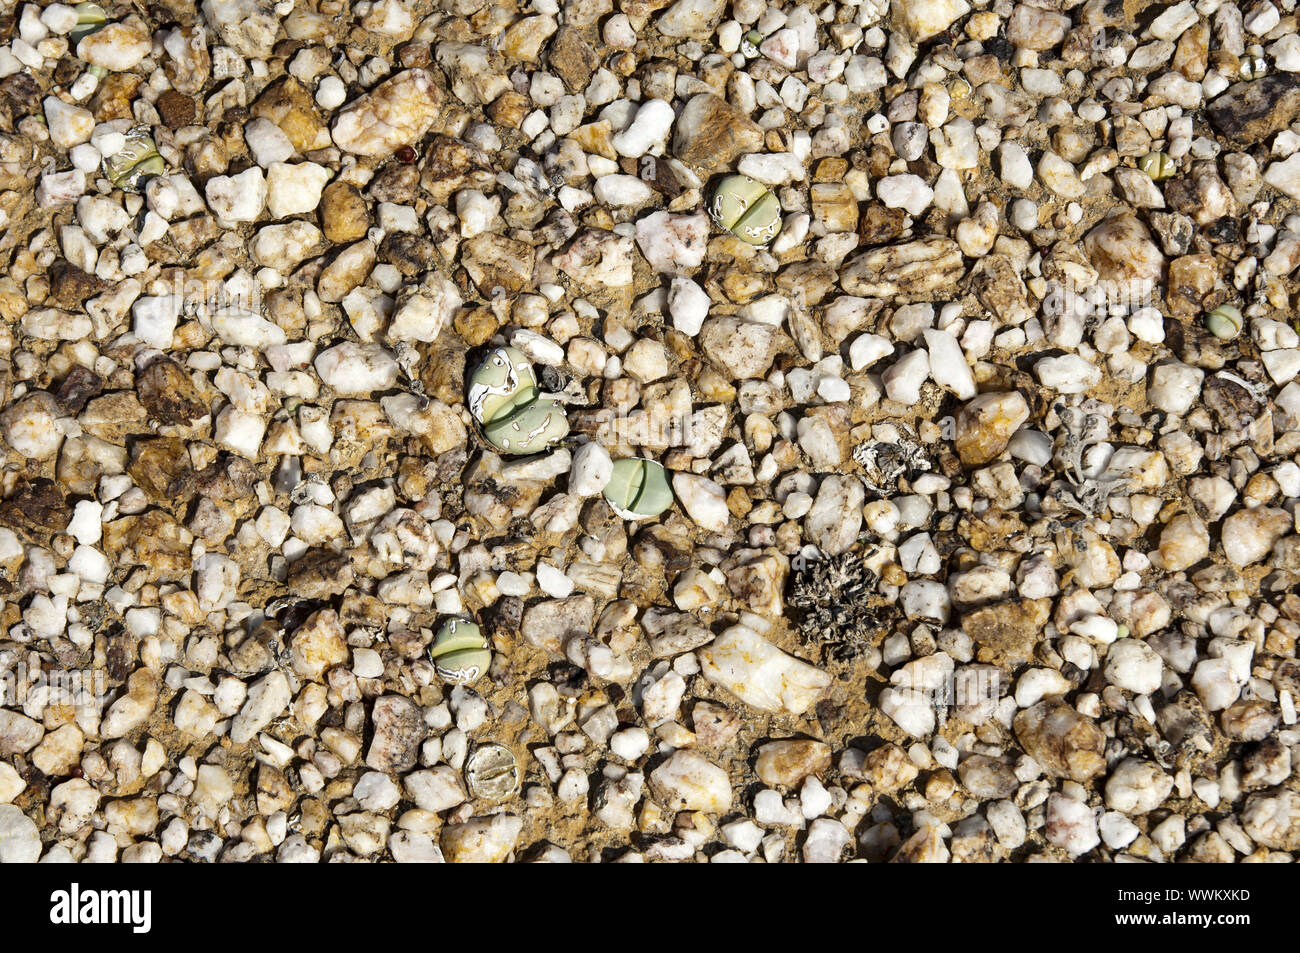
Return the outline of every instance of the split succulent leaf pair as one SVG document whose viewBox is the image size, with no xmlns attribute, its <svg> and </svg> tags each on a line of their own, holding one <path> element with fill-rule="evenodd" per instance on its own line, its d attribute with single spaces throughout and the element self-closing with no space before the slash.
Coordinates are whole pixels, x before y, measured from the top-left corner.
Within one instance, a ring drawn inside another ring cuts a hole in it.
<svg viewBox="0 0 1300 953">
<path fill-rule="evenodd" d="M 615 461 L 610 481 L 603 491 L 603 495 L 614 511 L 623 519 L 638 520 L 657 516 L 672 505 L 674 499 L 665 468 L 657 462 L 642 458 L 627 458 Z"/>
<path fill-rule="evenodd" d="M 484 437 L 495 449 L 512 454 L 526 454 L 538 452 L 564 438 L 569 430 L 564 408 L 558 401 L 541 395 L 533 369 L 524 354 L 513 346 L 494 348 L 471 375 L 467 402 L 471 413 L 483 428 Z"/>
<path fill-rule="evenodd" d="M 492 653 L 487 641 L 478 625 L 465 619 L 452 618 L 442 624 L 428 653 L 439 676 L 449 683 L 457 685 L 469 685 L 478 680 L 487 670 L 491 663 Z"/>
<path fill-rule="evenodd" d="M 754 245 L 765 245 L 777 236 L 782 225 L 780 204 L 775 195 L 763 184 L 746 175 L 737 174 L 728 176 L 721 180 L 714 190 L 709 212 L 716 223 L 745 242 Z"/>
<path fill-rule="evenodd" d="M 154 141 L 145 127 L 139 127 L 126 134 L 126 145 L 114 155 L 103 157 L 103 172 L 114 185 L 128 191 L 139 192 L 149 178 L 165 174 L 167 170 L 166 162 L 158 152 Z"/>
</svg>

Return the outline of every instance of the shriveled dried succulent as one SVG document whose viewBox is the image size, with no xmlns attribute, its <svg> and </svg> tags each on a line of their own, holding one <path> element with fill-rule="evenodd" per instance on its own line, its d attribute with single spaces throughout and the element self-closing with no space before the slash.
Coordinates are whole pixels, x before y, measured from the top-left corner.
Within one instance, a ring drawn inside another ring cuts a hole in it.
<svg viewBox="0 0 1300 953">
<path fill-rule="evenodd" d="M 898 479 L 912 474 L 932 470 L 932 463 L 923 445 L 905 431 L 897 442 L 871 441 L 860 445 L 853 450 L 854 459 L 862 466 L 864 481 L 869 489 L 882 496 L 896 492 Z"/>
<path fill-rule="evenodd" d="M 787 600 L 789 606 L 799 610 L 798 628 L 805 641 L 822 644 L 833 658 L 844 660 L 855 658 L 869 643 L 870 637 L 884 629 L 893 614 L 889 606 L 872 604 L 878 578 L 865 564 L 861 553 L 849 552 L 842 554 L 805 563 L 793 573 Z"/>
</svg>

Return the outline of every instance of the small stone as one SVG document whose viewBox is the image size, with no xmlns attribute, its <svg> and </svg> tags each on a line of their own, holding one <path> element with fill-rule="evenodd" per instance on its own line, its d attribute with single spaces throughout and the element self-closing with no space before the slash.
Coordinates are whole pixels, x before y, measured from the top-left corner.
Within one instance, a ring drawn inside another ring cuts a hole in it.
<svg viewBox="0 0 1300 953">
<path fill-rule="evenodd" d="M 877 182 L 877 196 L 887 208 L 901 208 L 914 216 L 920 216 L 931 203 L 934 193 L 918 176 L 911 174 L 884 177 Z"/>
<path fill-rule="evenodd" d="M 521 627 L 521 633 L 526 641 L 557 656 L 561 656 L 564 643 L 572 634 L 591 632 L 595 611 L 594 601 L 590 595 L 580 594 L 561 599 L 545 600 L 530 606 L 524 614 Z"/>
<path fill-rule="evenodd" d="M 0 805 L 9 804 L 19 796 L 26 788 L 27 784 L 13 767 L 7 763 L 0 761 Z"/>
<path fill-rule="evenodd" d="M 329 132 L 319 115 L 310 92 L 299 82 L 291 76 L 285 76 L 267 86 L 250 108 L 253 117 L 264 119 L 275 124 L 288 138 L 296 150 L 303 153 L 329 147 L 331 141 Z"/>
<path fill-rule="evenodd" d="M 216 176 L 209 180 L 205 187 L 205 194 L 209 206 L 219 219 L 232 223 L 256 221 L 265 206 L 267 191 L 266 181 L 261 168 L 252 167 L 234 176 Z"/>
<path fill-rule="evenodd" d="M 892 861 L 899 863 L 948 863 L 951 855 L 937 828 L 928 824 L 922 826 L 900 846 Z"/>
<path fill-rule="evenodd" d="M 1016 5 L 1007 22 L 1006 37 L 1011 44 L 1022 49 L 1041 51 L 1048 50 L 1062 42 L 1071 24 L 1070 18 L 1061 13 L 1022 3 Z"/>
<path fill-rule="evenodd" d="M 802 855 L 805 863 L 835 863 L 839 861 L 842 854 L 851 842 L 852 836 L 842 823 L 830 818 L 819 818 L 812 822 L 802 847 Z"/>
<path fill-rule="evenodd" d="M 769 742 L 759 748 L 754 771 L 764 783 L 773 787 L 795 788 L 809 775 L 824 775 L 831 767 L 831 749 L 826 743 L 805 739 L 789 739 Z"/>
<path fill-rule="evenodd" d="M 718 316 L 705 321 L 700 334 L 700 343 L 704 353 L 732 379 L 756 378 L 765 374 L 775 357 L 777 342 L 777 329 L 772 326 L 728 316 Z"/>
<path fill-rule="evenodd" d="M 978 396 L 965 405 L 957 416 L 954 442 L 962 462 L 968 466 L 981 466 L 995 459 L 1004 452 L 1012 436 L 1029 417 L 1027 402 L 1021 394 L 1015 391 L 1006 393 L 989 393 Z"/>
<path fill-rule="evenodd" d="M 585 38 L 580 30 L 570 25 L 560 27 L 551 40 L 547 60 L 550 67 L 564 82 L 570 91 L 576 92 L 586 87 L 600 64 L 599 56 Z"/>
<path fill-rule="evenodd" d="M 830 676 L 811 665 L 783 652 L 756 632 L 742 624 L 728 629 L 712 643 L 699 651 L 701 670 L 707 680 L 726 689 L 748 704 L 765 711 L 786 711 L 800 715 L 815 703 L 830 684 Z"/>
<path fill-rule="evenodd" d="M 206 19 L 223 41 L 244 56 L 269 59 L 280 24 L 279 19 L 270 5 L 260 0 L 203 0 L 202 7 Z"/>
<path fill-rule="evenodd" d="M 595 496 L 605 489 L 613 472 L 613 463 L 608 451 L 595 442 L 588 442 L 573 452 L 569 476 L 569 492 L 581 497 Z"/>
<path fill-rule="evenodd" d="M 596 199 L 599 203 L 614 207 L 628 207 L 640 205 L 648 201 L 654 193 L 650 186 L 637 177 L 629 175 L 607 175 L 598 179 L 593 190 Z"/>
<path fill-rule="evenodd" d="M 701 39 L 709 35 L 725 8 L 725 0 L 677 0 L 668 10 L 658 18 L 655 25 L 662 35 L 670 37 L 693 37 Z"/>
<path fill-rule="evenodd" d="M 1175 361 L 1167 361 L 1153 368 L 1151 381 L 1147 389 L 1147 399 L 1157 408 L 1171 414 L 1184 415 L 1190 410 L 1200 396 L 1205 375 L 1203 371 Z"/>
<path fill-rule="evenodd" d="M 1013 726 L 1016 735 L 1027 753 L 1051 776 L 1069 778 L 1083 784 L 1106 768 L 1103 753 L 1106 738 L 1096 725 L 1064 702 L 1049 700 L 1041 702 L 1016 714 Z"/>
<path fill-rule="evenodd" d="M 342 109 L 335 118 L 331 132 L 335 144 L 345 151 L 364 156 L 388 156 L 402 146 L 418 143 L 433 126 L 443 100 L 443 94 L 430 73 L 422 68 L 402 71 Z"/>
<path fill-rule="evenodd" d="M 648 733 L 642 728 L 634 726 L 614 733 L 610 738 L 610 749 L 616 756 L 628 761 L 637 761 L 649 747 L 650 739 Z"/>
<path fill-rule="evenodd" d="M 670 104 L 660 99 L 650 99 L 641 104 L 629 127 L 613 137 L 612 144 L 619 155 L 638 159 L 655 146 L 664 143 L 676 116 Z M 678 0 L 679 4 L 693 2 L 697 0 Z M 701 0 L 701 2 L 712 2 L 712 0 Z"/>
<path fill-rule="evenodd" d="M 333 174 L 329 169 L 312 162 L 297 163 L 273 162 L 268 165 L 266 175 L 267 209 L 274 218 L 282 218 L 314 211 L 320 203 L 322 190 Z"/>
<path fill-rule="evenodd" d="M 466 792 L 455 770 L 445 764 L 428 769 L 413 772 L 402 778 L 402 785 L 406 794 L 420 809 L 435 813 L 439 813 L 452 809 L 465 802 Z"/>
<path fill-rule="evenodd" d="M 668 375 L 668 360 L 663 345 L 648 339 L 638 340 L 623 356 L 623 369 L 626 374 L 641 384 L 647 384 L 662 379 Z"/>
<path fill-rule="evenodd" d="M 318 251 L 321 233 L 308 222 L 300 220 L 281 225 L 269 226 L 260 230 L 254 240 L 254 251 L 266 267 L 274 267 L 282 274 L 287 274 L 303 259 Z M 363 239 L 341 250 L 320 273 L 316 288 L 317 294 L 322 301 L 333 303 L 341 302 L 364 282 L 375 266 L 378 254 L 374 243 Z"/>
<path fill-rule="evenodd" d="M 448 824 L 442 828 L 440 843 L 442 851 L 447 861 L 453 863 L 499 863 L 505 860 L 514 848 L 523 826 L 523 819 L 511 814 L 498 814 L 487 817 L 475 817 L 463 823 Z"/>
<path fill-rule="evenodd" d="M 435 340 L 464 303 L 454 283 L 439 274 L 428 279 L 420 288 L 409 293 L 398 305 L 386 332 L 387 338 L 391 341 L 429 342 Z"/>
<path fill-rule="evenodd" d="M 336 181 L 324 188 L 318 208 L 322 230 L 329 241 L 338 244 L 346 244 L 364 237 L 370 228 L 370 217 L 367 205 L 359 190 L 350 183 Z"/>
<path fill-rule="evenodd" d="M 1104 789 L 1106 806 L 1113 810 L 1132 815 L 1141 815 L 1157 809 L 1172 792 L 1174 780 L 1155 763 L 1134 757 L 1127 757 L 1116 766 L 1107 780 Z"/>
<path fill-rule="evenodd" d="M 881 377 L 887 395 L 890 399 L 906 405 L 916 404 L 920 399 L 920 388 L 930 376 L 930 366 L 927 351 L 917 349 L 906 354 L 893 364 Z"/>
<path fill-rule="evenodd" d="M 182 299 L 177 295 L 157 295 L 144 298 L 136 298 L 131 310 L 131 316 L 134 320 L 133 329 L 136 337 L 150 347 L 165 348 L 172 348 L 172 336 L 175 332 L 175 326 L 181 317 Z"/>
<path fill-rule="evenodd" d="M 25 754 L 39 743 L 46 732 L 40 723 L 18 712 L 0 709 L 0 756 L 7 757 L 17 754 Z"/>
<path fill-rule="evenodd" d="M 678 274 L 694 270 L 702 264 L 709 234 L 708 216 L 702 212 L 692 215 L 675 215 L 663 210 L 643 217 L 637 221 L 635 236 L 637 246 L 645 258 L 656 271 L 662 274 Z"/>
<path fill-rule="evenodd" d="M 829 475 L 818 489 L 816 498 L 806 516 L 804 526 L 808 539 L 828 555 L 835 556 L 848 551 L 857 541 L 862 521 L 862 509 L 865 498 L 865 491 L 860 480 L 849 476 Z"/>
<path fill-rule="evenodd" d="M 1096 817 L 1086 803 L 1064 795 L 1055 793 L 1048 797 L 1045 834 L 1049 842 L 1063 849 L 1072 856 L 1087 853 L 1100 843 Z"/>
<path fill-rule="evenodd" d="M 658 801 L 674 812 L 684 810 L 721 814 L 730 809 L 732 802 L 732 791 L 727 772 L 700 755 L 687 749 L 675 752 L 649 775 L 650 790 Z"/>
<path fill-rule="evenodd" d="M 217 415 L 214 428 L 214 442 L 219 446 L 252 460 L 257 459 L 260 446 L 266 430 L 266 422 L 260 415 L 241 410 L 233 406 L 228 406 Z"/>
<path fill-rule="evenodd" d="M 930 39 L 947 29 L 958 19 L 970 11 L 970 5 L 964 0 L 921 0 L 903 6 L 899 12 L 900 23 L 912 41 L 918 44 Z"/>
<path fill-rule="evenodd" d="M 811 200 L 814 230 L 820 234 L 829 234 L 853 232 L 857 229 L 859 218 L 858 202 L 851 188 L 841 183 L 815 183 L 811 188 Z"/>
<path fill-rule="evenodd" d="M 345 342 L 322 352 L 315 358 L 314 365 L 323 383 L 338 393 L 344 395 L 364 395 L 392 388 L 396 382 L 400 366 L 389 351 L 379 346 Z"/>
<path fill-rule="evenodd" d="M 42 846 L 37 825 L 18 808 L 10 804 L 0 804 L 0 863 L 23 864 L 33 864 L 40 858 Z"/>
<path fill-rule="evenodd" d="M 952 287 L 965 273 L 961 252 L 955 241 L 945 238 L 930 238 L 868 251 L 847 262 L 842 272 L 841 283 L 846 293 L 863 297 L 914 299 L 945 287 Z"/>
<path fill-rule="evenodd" d="M 95 127 L 95 118 L 89 110 L 65 103 L 51 95 L 44 100 L 44 113 L 51 142 L 60 149 L 66 150 L 89 140 Z"/>
<path fill-rule="evenodd" d="M 1168 571 L 1174 572 L 1188 569 L 1205 559 L 1209 555 L 1210 541 L 1209 531 L 1202 520 L 1193 513 L 1179 513 L 1168 521 L 1161 533 L 1158 551 L 1161 566 Z"/>
<path fill-rule="evenodd" d="M 1084 237 L 1083 249 L 1101 281 L 1110 283 L 1109 293 L 1124 296 L 1126 300 L 1139 300 L 1150 294 L 1160 280 L 1165 261 L 1158 247 L 1151 239 L 1148 230 L 1130 210 L 1110 214 Z"/>
<path fill-rule="evenodd" d="M 1197 663 L 1191 681 L 1192 686 L 1206 711 L 1218 711 L 1228 708 L 1239 696 L 1243 681 L 1233 669 L 1230 660 L 1223 658 L 1206 658 Z"/>
<path fill-rule="evenodd" d="M 158 99 L 155 105 L 163 122 L 168 128 L 176 129 L 193 124 L 196 116 L 196 107 L 193 98 L 173 89 L 165 92 Z"/>
<path fill-rule="evenodd" d="M 74 725 L 66 725 L 46 734 L 40 743 L 30 754 L 31 762 L 44 774 L 53 777 L 65 776 L 70 773 L 80 760 L 84 741 L 84 734 Z"/>
<path fill-rule="evenodd" d="M 1011 797 L 1019 786 L 1019 782 L 1009 767 L 1000 761 L 986 755 L 971 755 L 960 763 L 959 774 L 962 783 L 973 795 L 982 800 L 993 800 Z"/>
<path fill-rule="evenodd" d="M 568 275 L 582 287 L 591 289 L 627 287 L 632 284 L 633 277 L 634 243 L 632 239 L 603 229 L 589 228 L 579 233 L 560 254 L 552 258 L 553 264 Z M 530 276 L 521 273 L 514 287 L 506 285 L 506 290 L 520 290 Z M 492 238 L 486 235 L 473 240 Z M 654 215 L 667 216 L 663 211 Z M 501 253 L 494 249 L 494 254 Z"/>
<path fill-rule="evenodd" d="M 678 276 L 673 278 L 669 289 L 667 302 L 674 328 L 684 334 L 693 337 L 699 334 L 708 315 L 711 301 L 707 293 L 690 278 Z"/>
<path fill-rule="evenodd" d="M 296 674 L 301 678 L 320 681 L 328 668 L 345 663 L 348 656 L 346 635 L 336 613 L 331 610 L 322 610 L 312 614 L 293 634 L 290 639 L 291 664 Z"/>
<path fill-rule="evenodd" d="M 740 155 L 761 150 L 764 141 L 762 130 L 743 113 L 721 98 L 710 93 L 701 93 L 689 99 L 676 120 L 672 146 L 673 155 L 681 161 L 698 167 L 709 173 L 730 167 Z"/>
<path fill-rule="evenodd" d="M 249 686 L 247 699 L 231 726 L 231 741 L 237 744 L 247 743 L 288 708 L 292 696 L 287 677 L 281 672 L 275 671 Z"/>
<path fill-rule="evenodd" d="M 708 478 L 688 473 L 679 473 L 673 476 L 673 489 L 682 506 L 693 521 L 707 531 L 721 533 L 726 531 L 731 516 L 726 501 L 726 494 L 722 487 Z"/>
<path fill-rule="evenodd" d="M 265 169 L 273 163 L 287 162 L 294 155 L 294 146 L 287 135 L 276 125 L 267 119 L 259 117 L 249 121 L 244 130 L 245 142 L 253 155 L 258 165 Z"/>
<path fill-rule="evenodd" d="M 1023 147 L 1018 142 L 1008 141 L 1002 143 L 998 148 L 998 153 L 1002 180 L 1015 189 L 1026 190 L 1031 186 L 1033 178 L 1033 168 Z"/>
<path fill-rule="evenodd" d="M 55 454 L 63 443 L 63 434 L 56 421 L 63 414 L 55 398 L 47 392 L 37 391 L 15 402 L 0 414 L 0 430 L 9 446 L 22 456 L 32 460 L 39 460 Z"/>
<path fill-rule="evenodd" d="M 976 385 L 965 355 L 956 339 L 946 331 L 927 329 L 923 333 L 928 353 L 929 374 L 931 378 L 953 392 L 958 399 L 970 400 L 976 396 Z"/>
<path fill-rule="evenodd" d="M 152 37 L 148 26 L 139 16 L 131 15 L 121 21 L 107 24 L 95 32 L 83 38 L 76 46 L 77 57 L 93 66 L 115 72 L 127 72 L 134 69 L 152 50 Z"/>
<path fill-rule="evenodd" d="M 1042 596 L 979 607 L 963 615 L 961 625 L 979 647 L 979 657 L 981 661 L 1017 664 L 1027 661 L 1033 656 L 1036 644 L 1041 638 L 1042 627 L 1050 616 L 1051 600 Z M 1027 587 L 1023 583 L 1020 590 L 1024 593 Z"/>
<path fill-rule="evenodd" d="M 1106 657 L 1105 674 L 1108 682 L 1121 688 L 1140 694 L 1149 694 L 1157 690 L 1162 683 L 1162 661 L 1155 651 L 1144 643 L 1135 639 L 1122 639 L 1112 645 Z"/>
<path fill-rule="evenodd" d="M 931 132 L 931 142 L 934 147 L 936 162 L 951 175 L 956 170 L 974 169 L 978 166 L 980 151 L 973 123 L 964 117 L 956 117 L 945 123 L 942 127 Z M 942 178 L 936 182 L 936 197 L 941 207 L 951 208 L 953 203 L 944 200 L 942 194 L 944 186 Z"/>
<path fill-rule="evenodd" d="M 364 810 L 374 812 L 384 812 L 396 806 L 401 797 L 401 792 L 393 780 L 383 773 L 372 771 L 362 775 L 353 788 L 353 794 Z"/>
<path fill-rule="evenodd" d="M 1291 124 L 1300 114 L 1300 76 L 1289 72 L 1274 72 L 1258 80 L 1235 83 L 1208 104 L 1207 110 L 1210 120 L 1222 134 L 1240 143 L 1260 142 Z"/>
<path fill-rule="evenodd" d="M 1083 393 L 1100 383 L 1102 375 L 1100 368 L 1074 353 L 1042 359 L 1035 363 L 1034 372 L 1042 385 L 1066 394 Z"/>
<path fill-rule="evenodd" d="M 1253 794 L 1247 798 L 1245 806 L 1241 813 L 1242 825 L 1247 835 L 1262 846 L 1281 851 L 1294 851 L 1300 848 L 1300 797 L 1293 791 L 1283 789 Z"/>
<path fill-rule="evenodd" d="M 1293 521 L 1289 513 L 1282 509 L 1269 507 L 1258 507 L 1239 510 L 1223 521 L 1221 537 L 1225 557 L 1235 566 L 1243 567 L 1262 560 L 1270 552 L 1277 541 L 1293 529 Z"/>
<path fill-rule="evenodd" d="M 158 681 L 152 672 L 143 667 L 133 672 L 127 681 L 127 691 L 111 704 L 100 725 L 100 736 L 105 739 L 120 738 L 144 724 L 155 708 L 158 697 Z"/>
<path fill-rule="evenodd" d="M 390 774 L 399 774 L 410 770 L 417 763 L 420 744 L 423 739 L 423 720 L 419 708 L 407 698 L 397 695 L 385 695 L 375 700 L 371 713 L 373 735 L 365 759 L 367 767 Z"/>
</svg>

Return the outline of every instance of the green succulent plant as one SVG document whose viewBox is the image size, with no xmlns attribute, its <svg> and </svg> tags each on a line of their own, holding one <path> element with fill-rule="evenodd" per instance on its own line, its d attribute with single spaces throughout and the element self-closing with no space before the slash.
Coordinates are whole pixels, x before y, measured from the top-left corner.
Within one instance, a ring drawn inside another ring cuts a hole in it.
<svg viewBox="0 0 1300 953">
<path fill-rule="evenodd" d="M 637 520 L 658 516 L 672 505 L 674 498 L 665 468 L 657 462 L 642 458 L 626 458 L 614 462 L 610 480 L 603 491 L 603 495 L 614 511 L 624 519 Z"/>
<path fill-rule="evenodd" d="M 1220 340 L 1232 340 L 1240 334 L 1244 323 L 1244 319 L 1239 309 L 1229 304 L 1222 304 L 1206 314 L 1204 321 L 1207 331 Z"/>
<path fill-rule="evenodd" d="M 1137 167 L 1144 172 L 1154 181 L 1164 181 L 1176 175 L 1178 170 L 1177 162 L 1166 153 L 1157 151 L 1148 153 L 1137 160 Z"/>
<path fill-rule="evenodd" d="M 725 177 L 715 187 L 709 209 L 710 215 L 717 224 L 747 243 L 758 246 L 765 245 L 777 236 L 782 226 L 780 205 L 775 195 L 763 184 L 746 175 L 735 174 Z"/>
<path fill-rule="evenodd" d="M 74 9 L 78 16 L 77 24 L 69 34 L 69 44 L 74 49 L 81 39 L 103 28 L 108 22 L 106 11 L 100 5 L 90 2 L 83 2 L 76 5 Z"/>
<path fill-rule="evenodd" d="M 467 401 L 471 414 L 483 428 L 484 437 L 497 450 L 513 454 L 536 453 L 564 438 L 569 429 L 564 407 L 555 399 L 541 396 L 535 374 L 525 355 L 517 349 L 509 346 L 493 349 L 477 367 L 470 378 Z"/>
<path fill-rule="evenodd" d="M 439 676 L 446 682 L 457 685 L 470 685 L 479 679 L 487 670 L 491 663 L 492 653 L 487 641 L 476 623 L 461 618 L 451 618 L 441 625 L 429 650 L 429 655 Z"/>
<path fill-rule="evenodd" d="M 157 150 L 156 144 L 146 128 L 138 127 L 127 134 L 125 146 L 114 155 L 104 157 L 103 162 L 104 173 L 115 186 L 134 192 L 142 191 L 147 179 L 167 173 L 167 164 Z"/>
</svg>

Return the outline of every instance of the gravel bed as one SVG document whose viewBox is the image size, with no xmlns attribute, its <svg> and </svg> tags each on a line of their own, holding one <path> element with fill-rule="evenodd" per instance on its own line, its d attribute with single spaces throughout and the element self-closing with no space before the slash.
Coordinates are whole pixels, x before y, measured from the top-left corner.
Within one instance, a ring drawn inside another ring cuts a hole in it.
<svg viewBox="0 0 1300 953">
<path fill-rule="evenodd" d="M 1300 43 L 1295 0 L 1147 4 L 1136 0 L 526 0 L 216 0 L 63 4 L 0 3 L 0 862 L 1291 862 L 1299 848 L 1300 330 Z"/>
</svg>

